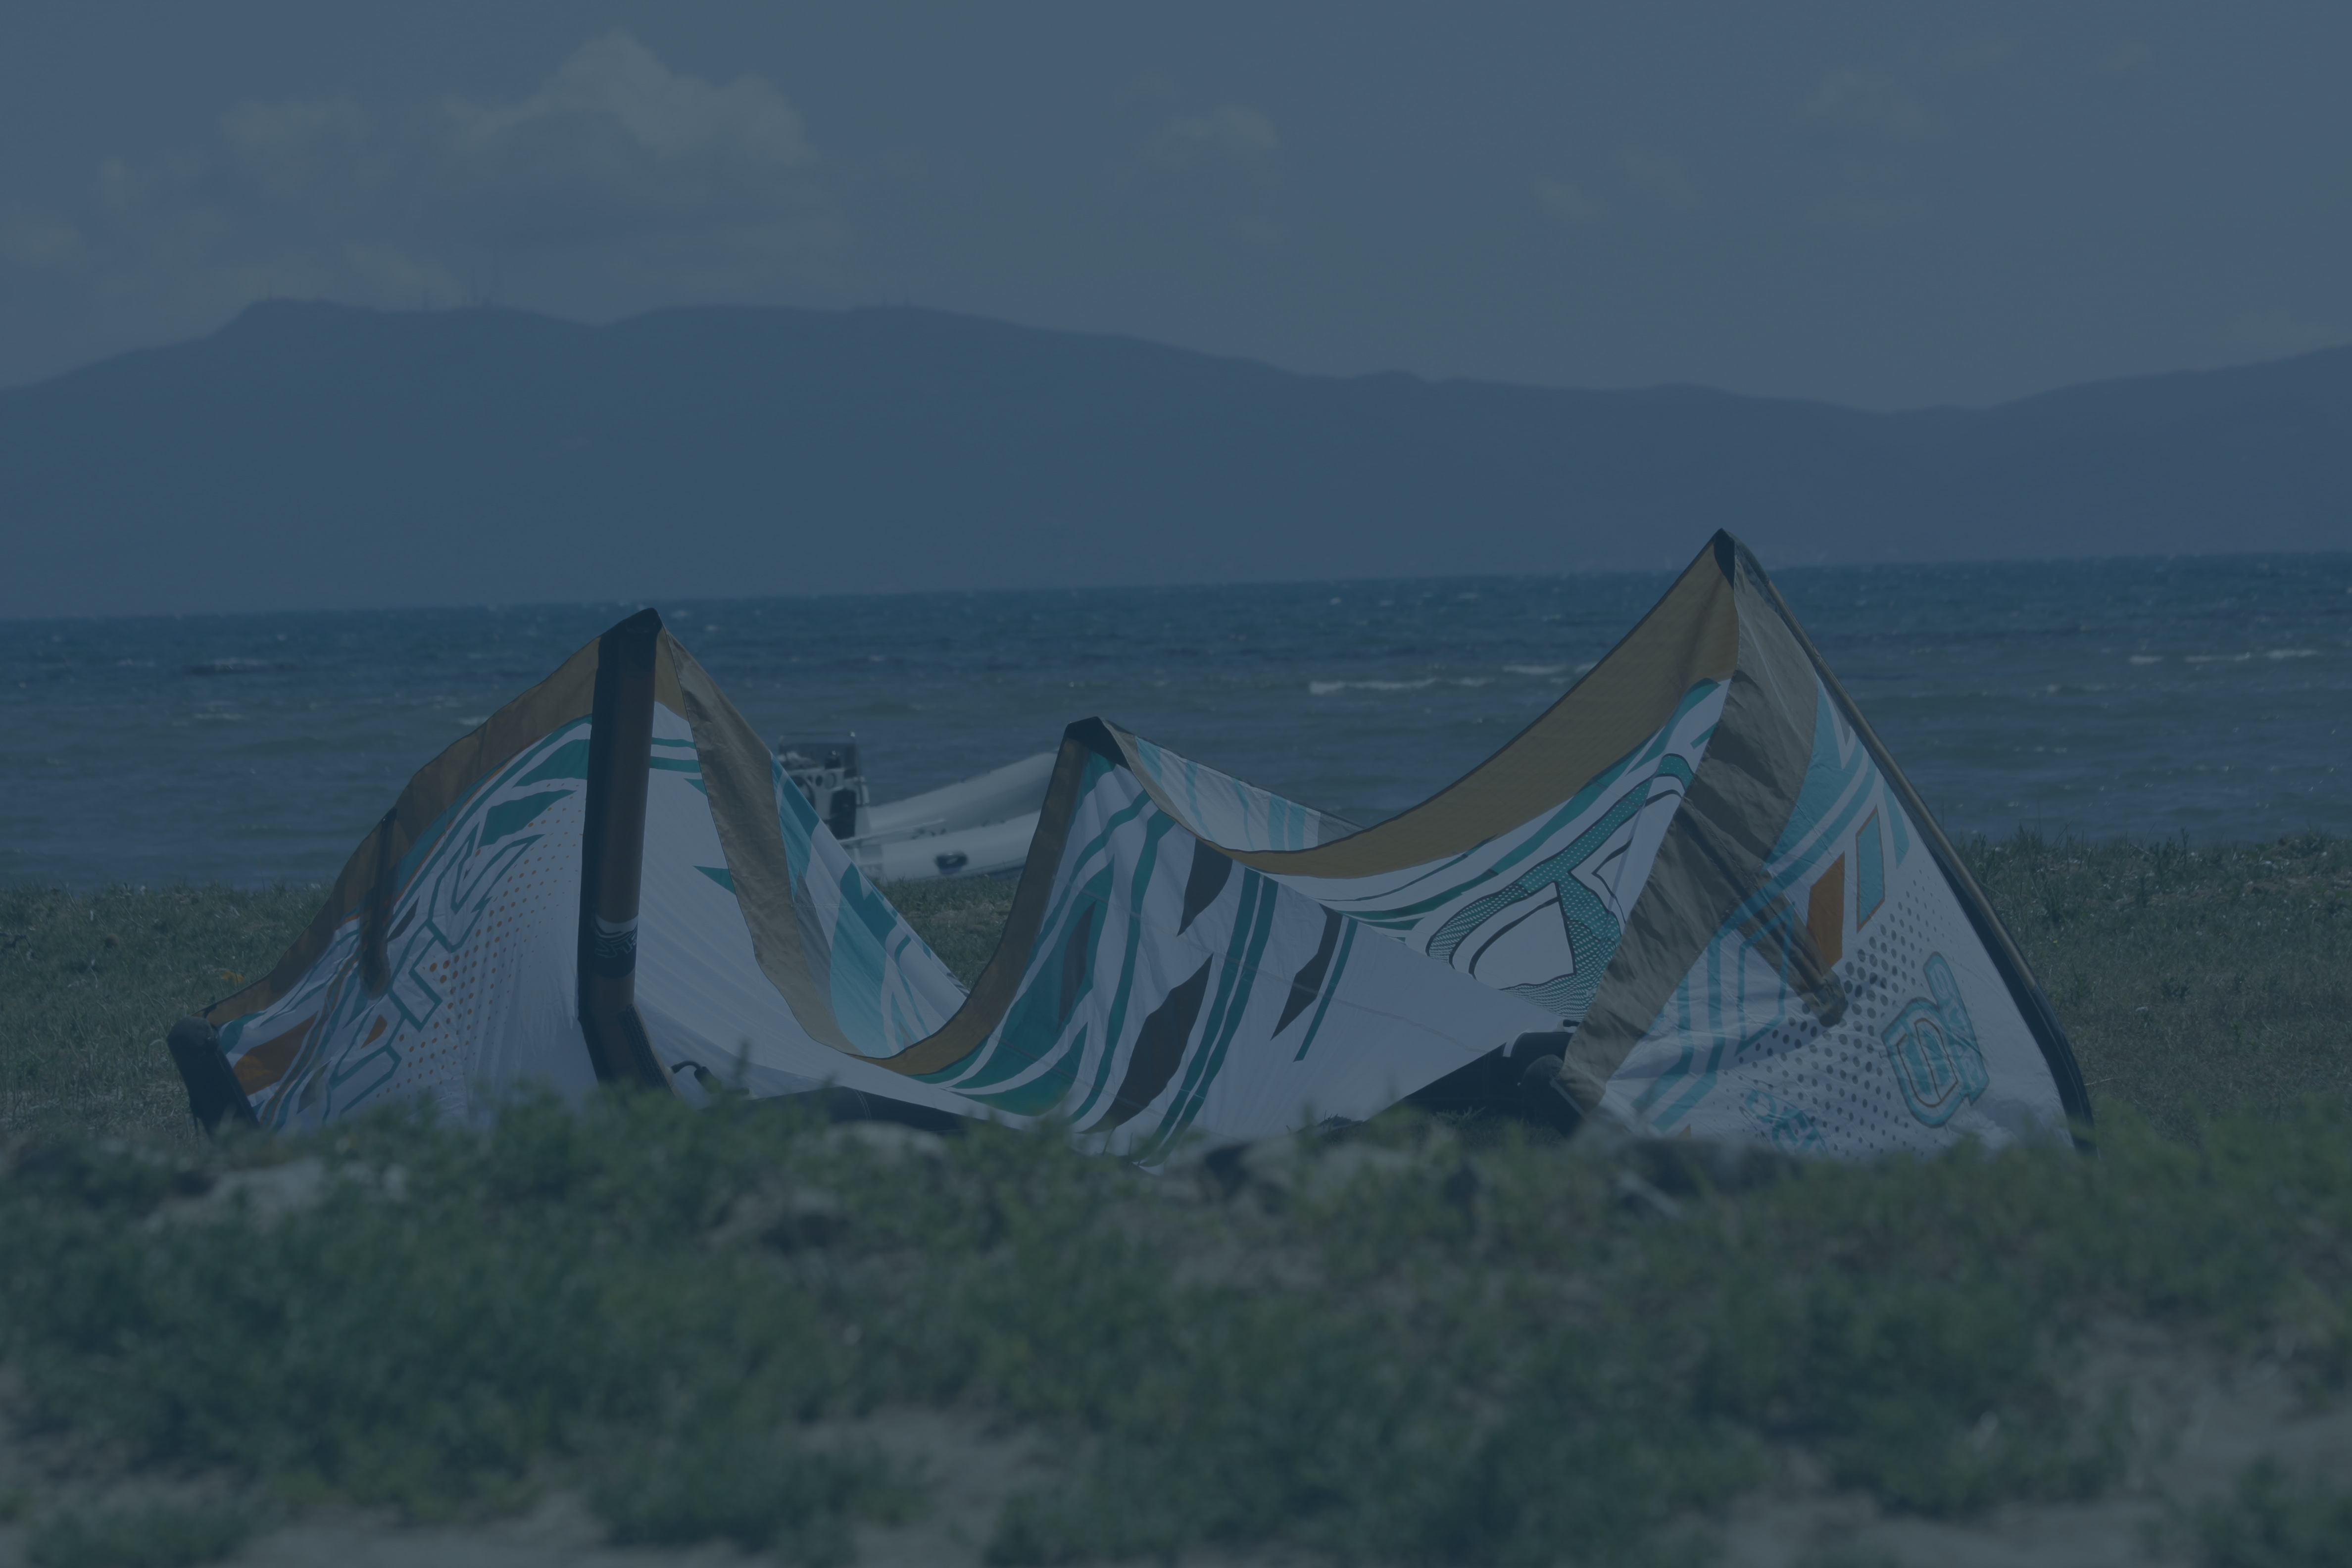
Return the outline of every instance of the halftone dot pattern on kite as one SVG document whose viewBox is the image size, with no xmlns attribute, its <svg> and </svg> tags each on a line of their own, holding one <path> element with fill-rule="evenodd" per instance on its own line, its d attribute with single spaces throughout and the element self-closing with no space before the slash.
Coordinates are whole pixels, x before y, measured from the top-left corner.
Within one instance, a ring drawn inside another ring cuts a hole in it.
<svg viewBox="0 0 2352 1568">
<path fill-rule="evenodd" d="M 401 1066 L 369 1095 L 414 1092 L 445 1104 L 468 1102 L 485 1037 L 524 990 L 517 983 L 552 952 L 567 952 L 576 936 L 578 911 L 578 853 L 584 807 L 576 798 L 553 804 L 532 823 L 539 837 L 506 868 L 491 889 L 468 889 L 462 910 L 482 911 L 457 947 L 437 950 L 423 962 L 410 964 L 443 999 L 421 1032 L 404 1043 L 397 1029 L 386 1042 L 401 1051 Z M 438 921 L 462 911 L 431 911 Z"/>
<path fill-rule="evenodd" d="M 1923 1124 L 1912 1114 L 1892 1074 L 1880 1030 L 1925 990 L 1924 969 L 1927 955 L 1973 940 L 1953 898 L 1937 874 L 1911 877 L 1900 893 L 1893 891 L 1832 971 L 1845 989 L 1846 1011 L 1834 1027 L 1824 1030 L 1810 1013 L 1793 1006 L 1784 1022 L 1749 1043 L 1724 1077 L 1727 1089 L 1759 1088 L 1805 1111 L 1832 1154 L 1853 1157 L 1896 1152 L 1934 1152 L 1950 1144 L 1949 1132 Z"/>
</svg>

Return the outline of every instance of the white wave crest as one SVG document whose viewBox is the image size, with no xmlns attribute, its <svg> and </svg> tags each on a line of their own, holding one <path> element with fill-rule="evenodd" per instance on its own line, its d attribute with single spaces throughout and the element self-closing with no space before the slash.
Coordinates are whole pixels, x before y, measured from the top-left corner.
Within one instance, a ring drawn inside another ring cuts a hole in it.
<svg viewBox="0 0 2352 1568">
<path fill-rule="evenodd" d="M 1426 677 L 1412 680 L 1320 680 L 1308 682 L 1309 695 L 1323 696 L 1349 689 L 1384 691 L 1419 690 L 1441 684 L 1465 688 L 1481 687 L 1492 683 L 1488 678 L 1464 678 L 1444 679 L 1435 677 Z"/>
</svg>

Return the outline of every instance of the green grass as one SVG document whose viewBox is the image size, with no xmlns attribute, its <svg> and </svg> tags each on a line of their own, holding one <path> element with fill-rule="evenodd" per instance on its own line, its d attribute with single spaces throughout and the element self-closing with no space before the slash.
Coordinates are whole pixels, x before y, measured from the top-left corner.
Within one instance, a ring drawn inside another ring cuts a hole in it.
<svg viewBox="0 0 2352 1568">
<path fill-rule="evenodd" d="M 22 886 L 0 890 L 0 1136 L 41 1130 L 183 1139 L 187 1135 L 186 1100 L 162 1042 L 171 1025 L 268 970 L 310 917 L 325 890 L 319 888 L 108 889 L 89 897 Z"/>
<path fill-rule="evenodd" d="M 2188 1521 L 2206 1568 L 2336 1568 L 2352 1560 L 2352 1491 L 2321 1478 L 2292 1479 L 2275 1462 L 2267 1459 L 2255 1462 L 2242 1475 L 2231 1498 L 2192 1510 Z"/>
<path fill-rule="evenodd" d="M 2241 1108 L 2280 1111 L 2315 1092 L 2352 1099 L 2352 844 L 2315 835 L 2242 847 L 2053 843 L 2022 836 L 2000 845 L 1972 845 L 1969 858 L 2052 998 L 2074 1044 L 2096 1109 L 2133 1106 L 2169 1136 L 2193 1139 L 2206 1118 Z"/>
<path fill-rule="evenodd" d="M 885 894 L 965 985 L 971 986 L 993 952 L 1012 905 L 1015 884 L 989 878 L 971 878 L 953 880 L 887 884 Z"/>
<path fill-rule="evenodd" d="M 1355 1134 L 1402 1157 L 1288 1201 L 1174 1202 L 1191 1190 L 1034 1137 L 977 1126 L 929 1157 L 895 1160 L 776 1106 L 606 1099 L 583 1114 L 522 1107 L 486 1135 L 380 1117 L 305 1142 L 188 1139 L 160 1035 L 227 969 L 260 965 L 309 911 L 307 893 L 7 894 L 0 929 L 31 935 L 0 954 L 13 1150 L 0 1196 L 0 1351 L 29 1419 L 97 1437 L 141 1464 L 222 1471 L 280 1500 L 389 1503 L 422 1518 L 516 1507 L 551 1486 L 577 1486 L 620 1541 L 726 1540 L 818 1563 L 844 1557 L 856 1522 L 919 1512 L 925 1479 L 813 1436 L 809 1423 L 904 1407 L 953 1407 L 1045 1436 L 1061 1468 L 1003 1510 L 989 1554 L 1010 1564 L 1271 1542 L 1370 1560 L 1495 1563 L 1670 1561 L 1703 1543 L 1687 1530 L 1801 1450 L 1835 1480 L 1901 1510 L 1960 1515 L 2006 1499 L 2085 1497 L 2119 1477 L 2131 1442 L 2127 1411 L 2076 1375 L 2096 1325 L 2126 1320 L 2226 1350 L 2284 1351 L 2317 1397 L 2352 1375 L 2352 1155 L 2343 1128 L 2347 857 L 2334 840 L 2210 852 L 2015 842 L 1970 851 L 2072 1028 L 2103 1116 L 2098 1160 L 2046 1149 L 1813 1169 L 1770 1187 L 1696 1199 L 1671 1223 L 1626 1210 L 1598 1152 L 1513 1129 L 1391 1113 Z M 2328 1562 L 2340 1497 L 2259 1478 L 2193 1527 L 2215 1563 Z M 343 1174 L 319 1206 L 268 1225 L 173 1218 L 226 1168 L 306 1155 Z M 986 957 L 1010 888 L 982 883 L 892 891 L 944 957 L 968 974 Z M 756 1223 L 797 1190 L 839 1218 L 818 1232 Z"/>
</svg>

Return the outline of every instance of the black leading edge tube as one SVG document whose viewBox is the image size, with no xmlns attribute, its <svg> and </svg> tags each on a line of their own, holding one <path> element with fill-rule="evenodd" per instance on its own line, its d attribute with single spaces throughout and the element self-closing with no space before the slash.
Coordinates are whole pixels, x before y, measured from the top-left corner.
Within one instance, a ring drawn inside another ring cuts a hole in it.
<svg viewBox="0 0 2352 1568">
<path fill-rule="evenodd" d="M 650 608 L 615 626 L 601 637 L 593 706 L 583 849 L 578 945 L 578 1005 L 581 1027 L 592 1064 L 600 1081 L 669 1089 L 671 1079 L 652 1049 L 633 999 L 650 754 L 656 652 L 663 623 Z"/>
</svg>

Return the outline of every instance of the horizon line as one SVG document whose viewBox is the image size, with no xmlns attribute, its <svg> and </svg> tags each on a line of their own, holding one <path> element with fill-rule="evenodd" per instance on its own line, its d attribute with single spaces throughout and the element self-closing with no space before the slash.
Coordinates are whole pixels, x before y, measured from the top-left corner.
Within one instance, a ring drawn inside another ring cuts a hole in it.
<svg viewBox="0 0 2352 1568">
<path fill-rule="evenodd" d="M 1689 565 L 1687 559 L 1654 567 L 1612 567 L 1583 571 L 1454 574 L 1439 575 L 1299 578 L 1066 584 L 980 588 L 867 588 L 796 593 L 677 595 L 670 604 L 712 605 L 856 600 L 934 599 L 1194 590 L 1236 591 L 1361 586 L 1383 584 L 1513 583 L 1671 577 Z M 666 610 L 656 597 L 625 596 L 608 598 L 358 605 L 322 604 L 251 608 L 22 616 L 0 610 L 0 626 L 12 628 L 116 622 L 235 618 L 249 616 L 404 615 L 439 612 L 525 612 L 536 610 Z M 2352 562 L 2352 548 L 2317 551 L 2191 552 L 1904 561 L 1812 562 L 1767 565 L 1774 580 L 1813 573 L 1887 571 L 1917 572 L 2082 565 L 2169 564 L 2175 563 Z"/>
</svg>

